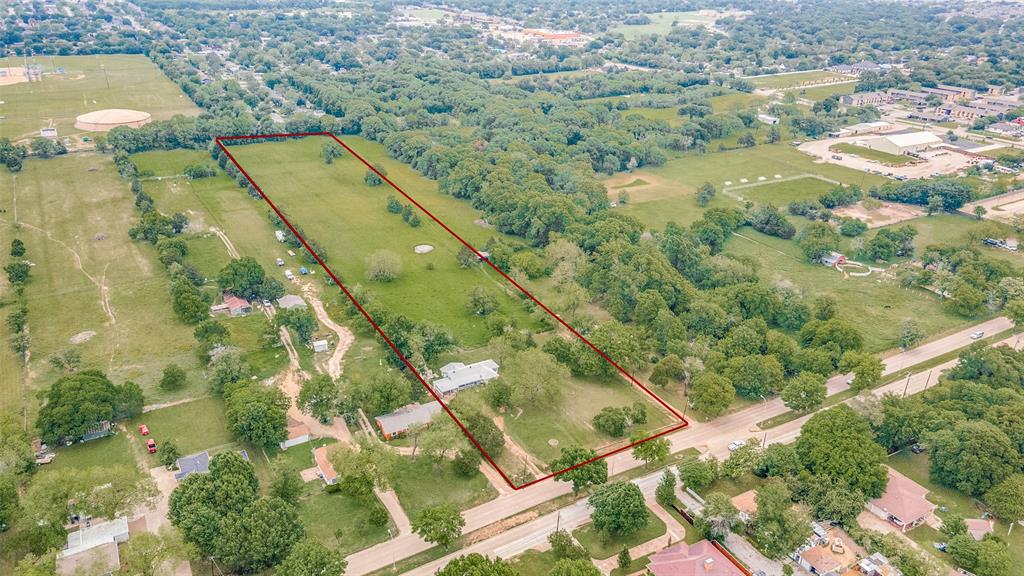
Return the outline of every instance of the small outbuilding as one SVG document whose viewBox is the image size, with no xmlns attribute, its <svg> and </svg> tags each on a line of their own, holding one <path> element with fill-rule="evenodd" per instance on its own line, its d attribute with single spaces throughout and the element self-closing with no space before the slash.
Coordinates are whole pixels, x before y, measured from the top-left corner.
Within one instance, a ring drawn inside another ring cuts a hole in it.
<svg viewBox="0 0 1024 576">
<path fill-rule="evenodd" d="M 327 340 L 316 340 L 312 342 L 313 352 L 317 353 L 329 352 L 329 344 Z"/>
<path fill-rule="evenodd" d="M 309 427 L 304 423 L 288 418 L 287 439 L 279 444 L 281 450 L 286 450 L 291 447 L 309 442 L 311 438 Z"/>
<path fill-rule="evenodd" d="M 283 231 L 279 230 L 275 230 L 275 238 L 276 238 L 278 242 L 285 242 L 286 238 L 285 234 Z"/>
<path fill-rule="evenodd" d="M 318 475 L 327 485 L 331 485 L 336 484 L 338 480 L 338 476 L 329 458 L 328 451 L 328 446 L 323 446 L 313 449 L 313 455 Z"/>
</svg>

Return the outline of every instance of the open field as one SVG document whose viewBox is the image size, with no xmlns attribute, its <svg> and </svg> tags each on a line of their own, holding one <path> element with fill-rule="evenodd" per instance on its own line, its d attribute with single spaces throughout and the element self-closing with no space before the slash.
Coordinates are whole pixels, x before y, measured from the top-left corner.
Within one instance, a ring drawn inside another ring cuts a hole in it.
<svg viewBox="0 0 1024 576">
<path fill-rule="evenodd" d="M 829 164 L 817 164 L 808 156 L 785 144 L 772 144 L 750 148 L 705 154 L 688 154 L 669 160 L 664 166 L 639 169 L 627 174 L 619 174 L 604 180 L 612 198 L 618 196 L 615 187 L 632 183 L 638 179 L 647 183 L 627 188 L 630 198 L 628 205 L 616 208 L 639 219 L 651 228 L 660 229 L 669 221 L 687 224 L 702 217 L 703 209 L 697 206 L 694 195 L 703 182 L 710 181 L 720 192 L 709 206 L 736 206 L 736 201 L 722 194 L 721 189 L 729 182 L 738 186 L 743 178 L 756 183 L 761 176 L 771 179 L 777 174 L 783 178 L 805 175 L 815 175 L 849 184 L 855 184 L 865 187 L 886 183 L 886 178 Z M 744 196 L 755 194 L 756 188 L 742 192 Z"/>
<path fill-rule="evenodd" d="M 159 444 L 169 440 L 175 444 L 182 456 L 233 444 L 235 440 L 227 428 L 224 403 L 222 399 L 208 396 L 197 400 L 147 412 L 130 421 L 125 424 L 130 434 L 137 434 L 137 427 L 141 424 L 145 424 L 151 432 L 150 436 Z M 156 465 L 156 459 L 152 457 L 151 465 Z"/>
<path fill-rule="evenodd" d="M 450 462 L 443 462 L 440 466 L 436 466 L 433 460 L 424 454 L 418 454 L 416 458 L 402 456 L 398 459 L 394 469 L 393 487 L 404 509 L 411 519 L 425 508 L 451 502 L 462 511 L 497 497 L 497 492 L 483 474 L 478 473 L 469 478 L 458 475 Z M 438 490 L 441 485 L 444 489 Z"/>
<path fill-rule="evenodd" d="M 746 78 L 759 88 L 770 89 L 785 89 L 798 88 L 802 86 L 853 79 L 852 78 L 838 73 L 822 70 L 777 74 Z"/>
<path fill-rule="evenodd" d="M 711 97 L 710 100 L 713 110 L 716 114 L 744 109 L 757 105 L 767 100 L 766 97 L 750 93 L 740 92 Z"/>
<path fill-rule="evenodd" d="M 919 206 L 887 202 L 880 202 L 878 208 L 872 208 L 873 203 L 866 207 L 863 200 L 854 204 L 835 209 L 834 213 L 843 217 L 850 217 L 859 219 L 868 224 L 869 228 L 880 227 L 918 218 L 925 213 Z"/>
<path fill-rule="evenodd" d="M 950 513 L 960 514 L 964 519 L 980 518 L 985 509 L 981 502 L 954 490 L 936 484 L 931 481 L 929 471 L 929 457 L 927 453 L 918 455 L 913 454 L 908 451 L 903 451 L 891 456 L 888 463 L 890 466 L 929 490 L 928 500 L 940 506 L 935 513 L 941 518 Z M 1008 543 L 1010 554 L 1014 561 L 1008 576 L 1024 576 L 1024 531 L 1018 527 L 1007 535 L 1009 527 L 1004 521 L 996 520 L 994 533 Z M 907 535 L 931 553 L 948 563 L 953 564 L 950 556 L 938 551 L 932 544 L 936 542 L 943 542 L 948 539 L 933 528 L 923 525 L 910 531 Z"/>
<path fill-rule="evenodd" d="M 412 227 L 386 209 L 386 197 L 397 194 L 388 186 L 369 187 L 362 181 L 366 168 L 348 153 L 327 167 L 319 156 L 324 138 L 308 138 L 283 142 L 233 147 L 232 152 L 273 201 L 310 237 L 325 246 L 331 268 L 348 286 L 363 285 L 383 305 L 416 321 L 428 321 L 449 328 L 462 345 L 480 345 L 488 338 L 483 319 L 467 310 L 470 291 L 480 286 L 498 298 L 498 314 L 504 314 L 525 327 L 538 326 L 512 294 L 513 287 L 496 273 L 482 266 L 462 268 L 456 258 L 460 245 L 449 233 L 423 215 L 420 227 Z M 480 216 L 466 203 L 436 193 L 436 183 L 413 172 L 410 168 L 384 157 L 383 147 L 355 140 L 350 144 L 370 161 L 383 163 L 390 177 L 469 242 L 480 247 L 493 233 L 472 223 Z M 375 282 L 369 278 L 369 257 L 382 249 L 392 253 L 401 261 L 401 277 L 391 282 Z M 414 246 L 431 245 L 434 251 L 424 254 L 414 253 Z"/>
<path fill-rule="evenodd" d="M 846 82 L 808 88 L 798 88 L 786 91 L 792 93 L 798 97 L 814 101 L 820 101 L 830 96 L 839 95 L 837 96 L 852 94 L 857 84 L 855 81 Z"/>
<path fill-rule="evenodd" d="M 41 468 L 40 473 L 58 473 L 72 469 L 79 469 L 95 467 L 107 468 L 113 466 L 125 466 L 132 470 L 139 471 L 125 432 L 118 432 L 117 434 L 88 442 L 79 443 L 69 447 L 60 447 L 56 449 L 57 456 L 52 463 Z"/>
<path fill-rule="evenodd" d="M 778 207 L 783 208 L 793 201 L 815 199 L 837 186 L 835 184 L 812 177 L 806 177 L 785 181 L 768 181 L 751 186 L 737 189 L 727 189 L 726 195 L 738 196 L 744 201 L 748 200 L 760 204 L 771 203 Z"/>
<path fill-rule="evenodd" d="M 536 550 L 529 550 L 511 559 L 511 565 L 520 576 L 547 576 L 549 575 L 558 559 L 551 550 L 540 552 Z"/>
<path fill-rule="evenodd" d="M 151 245 L 131 242 L 127 231 L 138 219 L 127 183 L 119 178 L 108 156 L 85 153 L 44 160 L 27 160 L 21 173 L 0 175 L 0 245 L 8 246 L 15 234 L 14 221 L 21 223 L 16 235 L 26 242 L 28 260 L 34 265 L 26 289 L 32 345 L 32 362 L 27 384 L 17 373 L 5 370 L 3 374 L 19 378 L 0 382 L 5 392 L 27 386 L 22 401 L 33 402 L 31 393 L 47 386 L 61 375 L 45 361 L 50 355 L 73 347 L 81 353 L 83 367 L 104 369 L 115 382 L 134 380 L 144 388 L 149 403 L 191 395 L 200 380 L 191 327 L 182 324 L 173 313 L 167 295 L 168 281 Z M 155 387 L 161 370 L 171 361 L 185 368 L 193 385 L 169 394 Z"/>
<path fill-rule="evenodd" d="M 867 277 L 847 277 L 833 269 L 805 262 L 801 251 L 795 242 L 768 236 L 745 227 L 727 243 L 726 253 L 758 262 L 758 274 L 771 284 L 793 287 L 803 291 L 809 297 L 831 294 L 839 303 L 839 316 L 855 324 L 864 336 L 865 348 L 873 352 L 879 352 L 896 347 L 901 321 L 912 318 L 926 334 L 935 335 L 968 325 L 972 320 L 961 318 L 943 309 L 938 296 L 923 290 L 902 288 L 894 281 L 881 281 L 877 273 Z"/>
<path fill-rule="evenodd" d="M 830 150 L 839 153 L 853 154 L 869 160 L 876 160 L 881 163 L 887 165 L 898 166 L 908 164 L 915 160 L 907 155 L 895 155 L 846 142 L 843 142 L 830 147 Z"/>
<path fill-rule="evenodd" d="M 622 111 L 621 116 L 624 118 L 632 114 L 639 115 L 650 120 L 662 120 L 669 123 L 672 127 L 681 126 L 684 122 L 684 117 L 679 116 L 677 112 L 678 107 L 662 108 L 638 107 Z"/>
<path fill-rule="evenodd" d="M 127 108 L 149 113 L 154 120 L 167 119 L 177 114 L 196 115 L 199 111 L 192 101 L 149 60 L 143 55 L 93 55 L 81 56 L 38 57 L 28 60 L 43 67 L 44 74 L 42 82 L 27 82 L 0 87 L 0 116 L 7 116 L 0 123 L 0 136 L 18 140 L 25 137 L 37 136 L 42 127 L 56 127 L 60 136 L 82 132 L 74 127 L 75 117 L 86 112 L 111 108 Z M 4 66 L 18 64 L 17 59 L 9 57 L 1 62 Z M 65 71 L 55 74 L 54 66 Z"/>
<path fill-rule="evenodd" d="M 379 526 L 370 521 L 370 513 L 373 508 L 364 498 L 351 496 L 339 491 L 332 493 L 325 491 L 321 482 L 317 480 L 306 484 L 306 493 L 301 497 L 298 507 L 298 514 L 307 534 L 329 547 L 337 550 L 343 554 L 349 554 L 387 540 L 390 532 L 397 532 L 390 519 L 385 526 Z"/>
<path fill-rule="evenodd" d="M 623 24 L 612 28 L 609 32 L 622 34 L 630 40 L 644 35 L 657 34 L 668 34 L 674 26 L 684 27 L 689 26 L 703 26 L 714 23 L 719 15 L 706 11 L 684 11 L 682 12 L 660 12 L 644 14 L 650 19 L 650 23 L 633 25 Z"/>
</svg>

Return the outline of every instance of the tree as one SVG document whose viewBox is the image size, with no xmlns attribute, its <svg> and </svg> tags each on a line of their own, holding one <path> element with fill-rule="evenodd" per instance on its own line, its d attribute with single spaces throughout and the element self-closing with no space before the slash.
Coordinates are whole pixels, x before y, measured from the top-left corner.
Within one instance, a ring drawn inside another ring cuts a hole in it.
<svg viewBox="0 0 1024 576">
<path fill-rule="evenodd" d="M 271 449 L 287 439 L 287 421 L 286 410 L 291 401 L 278 389 L 265 387 L 259 384 L 247 382 L 238 384 L 225 394 L 227 423 L 229 428 L 234 435 L 256 446 Z"/>
<path fill-rule="evenodd" d="M 705 504 L 696 524 L 701 527 L 708 538 L 714 540 L 723 541 L 729 533 L 739 523 L 739 512 L 728 496 L 719 492 L 711 492 L 705 499 Z"/>
<path fill-rule="evenodd" d="M 756 497 L 757 511 L 748 528 L 752 541 L 759 550 L 770 558 L 781 558 L 788 554 L 803 542 L 810 531 L 809 523 L 792 508 L 791 493 L 782 480 L 774 478 L 766 481 L 759 489 Z"/>
<path fill-rule="evenodd" d="M 282 297 L 285 291 L 283 286 L 278 280 L 267 276 L 264 269 L 254 258 L 246 256 L 229 262 L 218 274 L 217 283 L 222 292 L 230 293 L 248 300 L 259 299 L 273 300 Z"/>
<path fill-rule="evenodd" d="M 348 393 L 347 404 L 362 408 L 370 418 L 391 412 L 400 407 L 408 404 L 411 400 L 409 383 L 397 372 L 384 369 L 376 369 L 366 376 L 348 383 L 345 387 Z"/>
<path fill-rule="evenodd" d="M 617 437 L 623 436 L 629 423 L 629 419 L 627 414 L 623 409 L 616 407 L 603 407 L 592 419 L 592 426 L 597 430 L 610 436 Z"/>
<path fill-rule="evenodd" d="M 643 495 L 638 486 L 629 482 L 617 482 L 601 487 L 587 500 L 593 509 L 592 518 L 594 527 L 599 531 L 605 532 L 613 536 L 627 536 L 636 532 L 646 525 L 649 513 L 645 503 Z"/>
<path fill-rule="evenodd" d="M 272 471 L 272 476 L 269 488 L 269 494 L 286 502 L 292 505 L 297 504 L 304 488 L 304 484 L 297 469 L 288 464 L 286 460 L 281 459 L 274 463 Z"/>
<path fill-rule="evenodd" d="M 655 492 L 656 500 L 661 506 L 667 510 L 672 508 L 676 500 L 675 491 L 677 479 L 674 473 L 667 468 L 664 472 Z"/>
<path fill-rule="evenodd" d="M 764 450 L 756 473 L 763 477 L 793 477 L 803 470 L 803 466 L 796 451 L 795 447 L 789 444 L 773 443 Z"/>
<path fill-rule="evenodd" d="M 11 241 L 10 256 L 14 258 L 21 258 L 25 255 L 26 251 L 25 244 L 21 239 L 16 238 Z"/>
<path fill-rule="evenodd" d="M 279 327 L 284 326 L 293 329 L 301 342 L 309 342 L 318 326 L 317 319 L 313 312 L 303 306 L 279 311 L 274 317 L 275 325 Z"/>
<path fill-rule="evenodd" d="M 940 195 L 932 195 L 928 196 L 926 206 L 927 215 L 930 216 L 936 213 L 944 211 L 944 200 Z"/>
<path fill-rule="evenodd" d="M 548 576 L 601 576 L 601 571 L 591 563 L 589 559 L 562 559 L 557 561 Z"/>
<path fill-rule="evenodd" d="M 215 549 L 216 556 L 229 567 L 241 571 L 255 571 L 281 563 L 290 553 L 294 544 L 302 538 L 304 531 L 294 507 L 276 497 L 262 497 L 243 510 L 241 514 L 231 515 L 224 518 Z"/>
<path fill-rule="evenodd" d="M 1009 438 L 993 424 L 983 421 L 961 421 L 948 428 L 937 431 L 928 439 L 931 446 L 931 479 L 940 484 L 951 487 L 972 496 L 980 496 L 999 484 L 1021 469 L 1021 456 Z"/>
<path fill-rule="evenodd" d="M 347 566 L 347 562 L 338 551 L 328 548 L 315 538 L 307 537 L 295 544 L 286 558 L 274 571 L 275 576 L 342 576 Z"/>
<path fill-rule="evenodd" d="M 657 363 L 652 371 L 650 378 L 650 382 L 663 388 L 670 383 L 681 381 L 685 375 L 685 366 L 682 360 L 676 354 L 669 354 L 663 358 Z"/>
<path fill-rule="evenodd" d="M 514 354 L 503 366 L 501 380 L 509 386 L 511 403 L 515 406 L 527 408 L 555 402 L 559 398 L 562 388 L 562 383 L 569 379 L 569 371 L 552 356 L 544 351 L 535 348 L 531 348 Z"/>
<path fill-rule="evenodd" d="M 324 163 L 328 165 L 332 164 L 335 159 L 341 157 L 343 153 L 343 149 L 335 142 L 325 142 L 321 149 L 321 155 Z"/>
<path fill-rule="evenodd" d="M 1009 526 L 1008 534 L 1017 522 L 1024 519 L 1024 474 L 1017 473 L 1008 477 L 988 491 L 984 498 L 996 516 L 1006 522 Z"/>
<path fill-rule="evenodd" d="M 452 419 L 446 413 L 440 412 L 433 417 L 430 425 L 421 435 L 418 442 L 423 452 L 436 462 L 438 472 L 440 472 L 440 464 L 462 448 L 466 447 L 465 436 Z"/>
<path fill-rule="evenodd" d="M 7 474 L 20 474 L 30 471 L 34 464 L 35 456 L 30 436 L 23 426 L 22 419 L 11 412 L 0 411 L 0 476 Z"/>
<path fill-rule="evenodd" d="M 120 547 L 120 557 L 123 573 L 135 576 L 153 576 L 173 570 L 175 563 L 189 559 L 189 548 L 185 545 L 177 531 L 165 525 L 158 533 L 142 532 L 135 534 Z"/>
<path fill-rule="evenodd" d="M 973 208 L 973 213 L 979 221 L 983 218 L 987 212 L 987 210 L 984 206 L 978 205 Z"/>
<path fill-rule="evenodd" d="M 386 490 L 390 488 L 395 461 L 395 454 L 379 443 L 366 440 L 361 440 L 357 449 L 347 446 L 339 446 L 329 451 L 329 458 L 334 467 L 339 473 L 342 487 L 352 493 L 359 494 L 369 494 L 373 489 Z"/>
<path fill-rule="evenodd" d="M 624 570 L 631 564 L 632 560 L 629 551 L 628 547 L 624 547 L 619 553 L 617 557 L 617 563 L 619 568 Z"/>
<path fill-rule="evenodd" d="M 564 558 L 589 560 L 589 554 L 583 547 L 576 543 L 570 533 L 564 529 L 560 529 L 550 534 L 548 538 L 553 553 L 558 560 Z"/>
<path fill-rule="evenodd" d="M 776 357 L 769 355 L 750 355 L 733 358 L 728 362 L 725 371 L 725 375 L 733 384 L 737 393 L 747 397 L 754 398 L 766 396 L 783 384 L 784 372 L 781 364 Z"/>
<path fill-rule="evenodd" d="M 799 412 L 809 412 L 821 406 L 826 396 L 827 391 L 825 377 L 812 372 L 803 372 L 790 380 L 783 389 L 781 396 L 785 405 L 792 410 Z"/>
<path fill-rule="evenodd" d="M 179 366 L 175 364 L 170 364 L 164 368 L 159 385 L 162 390 L 169 391 L 179 390 L 187 384 L 187 376 L 184 370 Z"/>
<path fill-rule="evenodd" d="M 436 572 L 436 576 L 518 576 L 517 572 L 505 561 L 499 558 L 490 559 L 478 553 L 474 553 L 458 557 L 448 563 L 442 568 Z"/>
<path fill-rule="evenodd" d="M 961 534 L 967 534 L 967 527 L 963 516 L 954 512 L 950 512 L 942 520 L 941 533 L 949 539 Z"/>
<path fill-rule="evenodd" d="M 399 256 L 393 252 L 388 250 L 378 250 L 371 255 L 368 262 L 367 276 L 372 281 L 388 283 L 397 280 L 401 274 L 401 260 Z"/>
<path fill-rule="evenodd" d="M 800 233 L 797 238 L 799 244 L 808 262 L 816 262 L 833 251 L 838 249 L 840 241 L 839 236 L 830 224 L 821 221 L 808 224 Z"/>
<path fill-rule="evenodd" d="M 170 440 L 165 440 L 159 445 L 157 456 L 162 465 L 163 465 L 169 469 L 174 465 L 181 455 L 174 442 Z"/>
<path fill-rule="evenodd" d="M 208 367 L 210 391 L 217 396 L 223 395 L 225 388 L 230 385 L 249 380 L 252 374 L 251 368 L 244 360 L 241 351 L 224 351 L 216 355 Z"/>
<path fill-rule="evenodd" d="M 364 182 L 369 186 L 377 186 L 383 183 L 383 180 L 379 174 L 373 170 L 367 169 L 364 175 Z M 378 167 L 378 170 L 383 170 L 383 167 Z"/>
<path fill-rule="evenodd" d="M 707 206 L 714 197 L 716 193 L 715 187 L 709 182 L 705 182 L 698 190 L 696 194 L 696 198 L 698 205 L 702 207 Z"/>
<path fill-rule="evenodd" d="M 340 393 L 338 386 L 328 374 L 320 374 L 303 382 L 296 400 L 297 407 L 305 413 L 313 416 L 322 422 L 328 422 L 337 412 Z"/>
<path fill-rule="evenodd" d="M 851 350 L 844 353 L 839 364 L 839 369 L 844 372 L 853 372 L 853 381 L 850 388 L 858 391 L 870 389 L 877 385 L 881 378 L 884 366 L 881 360 L 875 355 L 870 353 Z"/>
<path fill-rule="evenodd" d="M 17 285 L 24 284 L 28 281 L 30 273 L 30 267 L 28 263 L 24 262 L 11 262 L 4 267 L 4 269 L 8 275 L 8 281 L 13 285 Z"/>
<path fill-rule="evenodd" d="M 19 494 L 19 483 L 14 473 L 9 471 L 0 472 L 0 526 L 5 528 L 13 523 L 14 518 L 20 509 Z"/>
<path fill-rule="evenodd" d="M 493 293 L 480 286 L 475 286 L 470 292 L 467 303 L 467 307 L 472 314 L 479 316 L 487 316 L 498 309 L 498 299 Z"/>
<path fill-rule="evenodd" d="M 845 482 L 849 488 L 858 490 L 869 498 L 877 498 L 883 493 L 887 483 L 887 474 L 885 469 L 886 451 L 874 441 L 874 437 L 868 422 L 844 403 L 816 414 L 805 423 L 797 440 L 796 451 L 805 467 L 814 474 L 830 478 L 836 482 Z"/>
<path fill-rule="evenodd" d="M 462 529 L 465 525 L 465 520 L 454 504 L 448 503 L 425 508 L 412 520 L 412 530 L 428 542 L 440 545 L 446 549 L 461 535 Z"/>
<path fill-rule="evenodd" d="M 632 451 L 633 457 L 644 462 L 647 465 L 664 462 L 670 454 L 670 447 L 669 442 L 664 436 L 646 441 L 636 445 Z M 631 440 L 631 442 L 638 442 L 647 436 L 641 432 L 637 432 Z"/>
<path fill-rule="evenodd" d="M 581 490 L 593 485 L 605 484 L 608 477 L 608 466 L 605 460 L 597 460 L 581 466 L 578 465 L 597 457 L 597 453 L 593 450 L 575 446 L 571 446 L 562 449 L 561 454 L 558 459 L 552 461 L 550 467 L 554 472 L 576 467 L 555 477 L 556 481 L 572 482 L 574 496 L 578 495 Z"/>
<path fill-rule="evenodd" d="M 720 469 L 720 463 L 712 455 L 705 459 L 700 459 L 696 458 L 685 460 L 677 466 L 679 477 L 683 487 L 691 489 L 696 492 L 700 492 L 713 483 L 719 477 Z"/>
<path fill-rule="evenodd" d="M 715 417 L 723 413 L 732 403 L 735 397 L 735 389 L 729 379 L 712 372 L 702 372 L 693 379 L 692 388 L 689 394 L 689 400 L 694 409 L 711 417 Z"/>
<path fill-rule="evenodd" d="M 926 335 L 915 321 L 908 318 L 903 321 L 899 338 L 899 345 L 903 350 L 907 350 L 915 346 L 923 340 Z"/>
<path fill-rule="evenodd" d="M 46 394 L 46 400 L 37 417 L 36 424 L 44 443 L 52 444 L 64 439 L 77 440 L 98 423 L 107 420 L 131 418 L 141 412 L 143 399 L 139 387 L 129 382 L 119 386 L 114 385 L 101 371 L 87 370 L 59 378 Z"/>
</svg>

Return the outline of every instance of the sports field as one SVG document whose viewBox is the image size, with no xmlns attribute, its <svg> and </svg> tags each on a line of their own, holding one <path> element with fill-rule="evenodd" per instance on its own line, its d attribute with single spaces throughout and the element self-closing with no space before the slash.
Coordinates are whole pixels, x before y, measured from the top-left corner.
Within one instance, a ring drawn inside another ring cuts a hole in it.
<svg viewBox="0 0 1024 576">
<path fill-rule="evenodd" d="M 863 187 L 882 184 L 888 180 L 883 177 L 830 164 L 815 164 L 810 157 L 785 144 L 776 144 L 700 155 L 686 155 L 670 160 L 664 166 L 619 174 L 603 180 L 612 198 L 616 197 L 621 186 L 632 184 L 640 180 L 645 183 L 628 187 L 629 203 L 616 209 L 636 217 L 652 228 L 661 229 L 669 221 L 687 224 L 702 217 L 703 210 L 697 206 L 694 196 L 697 189 L 706 181 L 712 183 L 719 192 L 710 206 L 736 206 L 737 202 L 722 192 L 722 188 L 749 183 L 757 183 L 760 176 L 771 182 L 778 174 L 782 179 L 804 175 L 813 175 Z M 778 185 L 780 189 L 796 190 L 796 195 L 814 197 L 822 187 L 815 180 L 808 178 Z M 750 188 L 738 193 L 756 200 L 759 188 Z"/>
<path fill-rule="evenodd" d="M 628 25 L 624 24 L 612 28 L 610 32 L 623 34 L 627 39 L 633 39 L 644 35 L 657 34 L 666 34 L 671 31 L 674 26 L 690 27 L 707 25 L 712 23 L 717 19 L 717 15 L 695 11 L 684 11 L 682 12 L 659 12 L 645 14 L 650 20 L 649 24 Z"/>
<path fill-rule="evenodd" d="M 181 323 L 173 313 L 168 299 L 166 275 L 151 246 L 132 242 L 126 232 L 138 220 L 127 182 L 119 178 L 108 156 L 86 153 L 41 160 L 27 159 L 21 172 L 13 175 L 4 171 L 0 176 L 0 241 L 4 256 L 15 233 L 15 220 L 21 225 L 17 235 L 25 242 L 29 261 L 33 264 L 27 290 L 32 359 L 27 381 L 5 367 L 0 387 L 7 398 L 18 389 L 23 402 L 35 402 L 31 392 L 45 387 L 61 375 L 46 362 L 51 354 L 74 348 L 82 354 L 82 367 L 106 370 L 114 381 L 134 380 L 146 390 L 148 403 L 194 393 L 193 387 L 201 386 L 191 328 Z M 164 366 L 173 361 L 189 371 L 190 386 L 173 394 L 162 393 L 155 385 Z"/>
<path fill-rule="evenodd" d="M 770 89 L 785 89 L 796 88 L 801 86 L 841 80 L 849 80 L 853 78 L 833 72 L 822 70 L 812 71 L 778 74 L 748 78 L 753 84 L 759 88 Z"/>
<path fill-rule="evenodd" d="M 111 108 L 127 108 L 149 113 L 154 120 L 167 119 L 177 114 L 196 115 L 200 112 L 192 101 L 152 62 L 143 55 L 91 55 L 30 58 L 28 62 L 39 66 L 44 70 L 42 82 L 29 82 L 0 86 L 0 117 L 0 137 L 7 137 L 15 141 L 28 137 L 38 136 L 41 128 L 56 127 L 60 136 L 82 132 L 74 127 L 75 118 L 82 113 Z M 0 66 L 23 66 L 25 62 L 13 57 L 0 59 Z"/>
<path fill-rule="evenodd" d="M 388 195 L 398 194 L 386 185 L 371 187 L 364 183 L 365 166 L 347 153 L 330 165 L 325 165 L 319 153 L 326 139 L 313 137 L 295 140 L 231 147 L 232 153 L 289 219 L 326 248 L 331 268 L 348 286 L 361 285 L 369 290 L 381 304 L 416 321 L 428 321 L 449 328 L 462 345 L 471 347 L 485 343 L 487 334 L 483 319 L 467 310 L 471 290 L 479 286 L 498 298 L 498 312 L 516 320 L 521 327 L 538 326 L 511 291 L 515 289 L 497 274 L 481 266 L 462 268 L 456 258 L 460 245 L 449 233 L 423 215 L 421 226 L 413 227 L 386 209 Z M 351 144 L 372 162 L 383 162 L 390 177 L 412 193 L 426 207 L 479 249 L 494 232 L 472 223 L 480 217 L 468 204 L 436 193 L 436 183 L 385 157 L 383 148 L 363 141 Z M 400 276 L 392 282 L 371 281 L 369 273 L 371 255 L 388 250 L 400 260 Z M 430 253 L 420 254 L 413 250 L 422 244 L 434 247 Z"/>
</svg>

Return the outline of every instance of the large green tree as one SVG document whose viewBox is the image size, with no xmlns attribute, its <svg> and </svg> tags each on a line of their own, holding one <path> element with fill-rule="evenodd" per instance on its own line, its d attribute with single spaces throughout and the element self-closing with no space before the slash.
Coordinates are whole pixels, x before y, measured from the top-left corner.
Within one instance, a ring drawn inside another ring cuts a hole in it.
<svg viewBox="0 0 1024 576">
<path fill-rule="evenodd" d="M 425 508 L 416 515 L 412 522 L 412 530 L 428 542 L 440 545 L 446 549 L 461 535 L 462 529 L 465 525 L 465 521 L 455 504 L 446 503 Z"/>
<path fill-rule="evenodd" d="M 731 404 L 735 397 L 735 389 L 732 383 L 726 377 L 710 372 L 702 372 L 693 379 L 689 395 L 689 399 L 694 409 L 711 417 L 715 417 L 723 413 Z"/>
<path fill-rule="evenodd" d="M 565 470 L 572 467 L 574 468 L 556 476 L 555 480 L 572 483 L 574 495 L 590 486 L 604 484 L 608 478 L 608 465 L 604 459 L 594 461 L 582 466 L 577 466 L 581 463 L 597 457 L 597 453 L 593 450 L 576 446 L 571 446 L 562 449 L 560 456 L 550 464 L 550 468 L 555 471 Z"/>
<path fill-rule="evenodd" d="M 931 480 L 973 496 L 980 496 L 1013 474 L 1021 470 L 1022 457 L 1008 437 L 991 423 L 980 421 L 961 421 L 948 428 L 936 432 L 928 439 L 931 446 Z"/>
<path fill-rule="evenodd" d="M 851 488 L 859 491 L 869 498 L 882 496 L 887 483 L 887 474 L 884 464 L 886 460 L 886 451 L 875 442 L 869 423 L 844 403 L 833 408 L 816 414 L 804 424 L 796 444 L 796 450 L 804 466 L 814 474 L 828 477 L 837 482 L 844 482 Z"/>
<path fill-rule="evenodd" d="M 747 527 L 752 540 L 759 550 L 770 558 L 782 558 L 791 552 L 802 543 L 810 532 L 809 522 L 794 510 L 790 491 L 781 479 L 770 479 L 759 487 L 756 498 L 757 512 Z"/>
<path fill-rule="evenodd" d="M 286 558 L 274 571 L 275 576 L 342 576 L 347 566 L 345 559 L 338 551 L 326 547 L 318 540 L 307 537 L 295 544 Z"/>
<path fill-rule="evenodd" d="M 593 509 L 592 518 L 594 527 L 613 536 L 626 536 L 636 532 L 646 525 L 648 519 L 649 511 L 646 506 L 643 495 L 638 486 L 629 482 L 617 482 L 601 487 L 587 500 Z"/>
<path fill-rule="evenodd" d="M 229 262 L 220 272 L 217 279 L 218 286 L 223 292 L 230 293 L 249 300 L 260 298 L 272 300 L 279 298 L 284 295 L 284 288 L 280 281 L 267 276 L 263 268 L 254 258 L 248 256 Z"/>
<path fill-rule="evenodd" d="M 279 564 L 287 557 L 295 543 L 303 537 L 304 530 L 294 507 L 276 497 L 261 497 L 248 506 L 239 514 L 230 514 L 223 519 L 218 540 L 214 548 L 216 555 L 221 562 L 236 570 L 248 572 L 255 571 Z"/>
</svg>

